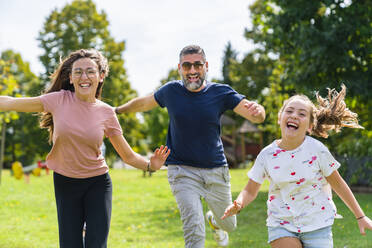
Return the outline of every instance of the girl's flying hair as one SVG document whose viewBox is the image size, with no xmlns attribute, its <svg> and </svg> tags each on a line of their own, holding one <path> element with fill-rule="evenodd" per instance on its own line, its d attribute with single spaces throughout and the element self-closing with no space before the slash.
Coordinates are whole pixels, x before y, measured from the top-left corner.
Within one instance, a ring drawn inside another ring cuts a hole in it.
<svg viewBox="0 0 372 248">
<path fill-rule="evenodd" d="M 313 126 L 312 132 L 314 135 L 326 138 L 328 137 L 328 131 L 333 130 L 339 132 L 342 127 L 357 128 L 364 128 L 358 124 L 357 114 L 348 109 L 344 100 L 346 93 L 346 86 L 342 84 L 340 93 L 333 89 L 328 89 L 328 96 L 325 98 L 321 97 L 317 91 L 316 96 L 318 104 L 316 114 L 316 125 Z"/>
<path fill-rule="evenodd" d="M 310 107 L 310 123 L 312 127 L 310 134 L 321 137 L 326 138 L 330 135 L 327 133 L 331 130 L 340 131 L 342 127 L 357 128 L 364 128 L 358 124 L 358 115 L 347 108 L 344 100 L 346 93 L 346 86 L 342 84 L 340 93 L 333 89 L 328 89 L 328 96 L 325 98 L 321 97 L 317 91 L 316 95 L 318 106 L 315 106 L 313 102 L 305 95 L 295 95 L 284 101 L 284 103 L 278 114 L 279 118 L 282 112 L 288 103 L 293 100 L 298 98 L 308 103 Z"/>
</svg>

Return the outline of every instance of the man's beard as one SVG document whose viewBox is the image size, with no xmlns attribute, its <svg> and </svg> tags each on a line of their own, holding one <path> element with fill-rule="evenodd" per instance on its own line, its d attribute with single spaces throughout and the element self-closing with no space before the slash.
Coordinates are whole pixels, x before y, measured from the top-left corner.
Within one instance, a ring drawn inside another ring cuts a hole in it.
<svg viewBox="0 0 372 248">
<path fill-rule="evenodd" d="M 202 87 L 205 80 L 205 76 L 203 77 L 200 76 L 200 73 L 199 75 L 198 74 L 199 78 L 196 82 L 189 82 L 187 78 L 185 78 L 182 74 L 181 76 L 183 84 L 188 90 L 193 91 L 194 91 Z"/>
</svg>

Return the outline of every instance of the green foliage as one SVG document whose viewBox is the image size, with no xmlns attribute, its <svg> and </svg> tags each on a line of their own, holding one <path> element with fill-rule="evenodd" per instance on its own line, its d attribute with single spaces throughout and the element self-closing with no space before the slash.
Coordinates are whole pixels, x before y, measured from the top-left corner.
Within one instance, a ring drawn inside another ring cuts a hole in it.
<svg viewBox="0 0 372 248">
<path fill-rule="evenodd" d="M 231 86 L 233 86 L 233 81 L 231 78 L 232 76 L 230 70 L 232 64 L 237 62 L 237 53 L 232 47 L 231 42 L 228 42 L 225 48 L 223 62 L 222 72 L 223 80 L 221 83 L 227 84 Z"/>
<path fill-rule="evenodd" d="M 216 79 L 217 83 L 225 84 L 229 85 L 240 93 L 243 94 L 245 93 L 239 91 L 236 87 L 240 88 L 238 87 L 242 84 L 236 84 L 235 82 L 233 73 L 235 69 L 233 66 L 234 65 L 238 64 L 237 57 L 237 51 L 234 50 L 230 42 L 229 41 L 225 47 L 223 61 L 222 72 L 222 76 L 223 76 L 222 80 L 217 80 Z M 242 118 L 237 115 L 232 111 L 228 111 L 223 114 L 229 117 L 235 121 L 239 124 L 242 124 L 243 120 Z M 235 125 L 230 125 L 232 126 L 224 126 L 223 129 L 223 133 L 226 134 L 232 135 L 232 134 L 235 130 Z"/>
<path fill-rule="evenodd" d="M 348 87 L 347 99 L 348 103 L 353 103 L 351 108 L 358 113 L 364 128 L 372 129 L 372 122 L 369 116 L 370 109 L 372 109 L 372 55 L 372 18 L 372 5 L 367 1 L 344 1 L 340 0 L 306 1 L 275 0 L 273 1 L 257 1 L 250 8 L 252 13 L 253 27 L 246 30 L 245 36 L 260 46 L 265 55 L 274 54 L 285 70 L 281 77 L 281 82 L 286 85 L 293 85 L 296 91 L 304 93 L 318 91 L 325 96 L 327 87 L 339 89 L 342 82 Z"/>
<path fill-rule="evenodd" d="M 340 134 L 332 136 L 328 142 L 329 142 L 336 153 L 337 159 L 341 164 L 340 170 L 346 182 L 351 185 L 368 186 L 372 185 L 372 131 L 364 130 L 349 130 L 343 130 Z"/>
<path fill-rule="evenodd" d="M 341 0 L 306 1 L 274 0 L 272 1 L 256 1 L 251 8 L 253 18 L 253 27 L 246 30 L 246 37 L 263 46 L 267 55 L 270 52 L 277 54 L 285 62 L 286 74 L 283 80 L 286 84 L 296 85 L 296 89 L 311 91 L 315 89 L 321 89 L 325 91 L 324 86 L 333 87 L 338 87 L 343 82 L 349 87 L 349 97 L 360 95 L 366 101 L 371 93 L 365 90 L 371 87 L 372 58 L 370 55 L 372 50 L 372 32 L 371 25 L 372 7 L 369 1 L 352 1 L 350 5 Z"/>
<path fill-rule="evenodd" d="M 16 118 L 9 122 L 7 126 L 4 163 L 6 164 L 6 167 L 10 167 L 11 163 L 15 161 L 19 161 L 24 165 L 29 165 L 45 157 L 50 148 L 46 141 L 47 141 L 47 131 L 39 129 L 38 116 L 28 113 L 8 112 L 5 114 L 16 115 Z M 1 58 L 12 65 L 8 70 L 17 86 L 13 92 L 7 92 L 3 94 L 17 97 L 22 96 L 35 96 L 41 93 L 42 86 L 40 80 L 30 71 L 29 63 L 24 62 L 20 54 L 10 50 L 2 51 Z"/>
<path fill-rule="evenodd" d="M 9 60 L 4 60 L 1 56 L 0 61 L 0 95 L 11 96 L 20 96 L 19 91 L 19 87 L 20 87 L 17 81 L 12 73 L 12 69 L 14 68 L 13 61 Z M 5 112 L 0 114 L 0 123 L 2 124 L 3 122 L 8 123 L 12 120 L 19 118 L 18 114 L 14 112 Z"/>
<path fill-rule="evenodd" d="M 84 48 L 94 48 L 99 50 L 107 57 L 110 67 L 110 71 L 109 75 L 105 80 L 102 99 L 110 105 L 116 106 L 124 103 L 137 96 L 137 92 L 130 87 L 124 66 L 124 61 L 122 57 L 125 47 L 124 41 L 116 42 L 112 37 L 108 29 L 109 23 L 105 11 L 98 12 L 94 3 L 90 0 L 76 0 L 66 5 L 60 10 L 56 9 L 47 17 L 42 30 L 39 35 L 40 46 L 45 50 L 40 59 L 45 68 L 46 72 L 43 77 L 45 85 L 47 82 L 47 76 L 52 73 L 59 63 L 61 57 L 65 57 L 72 51 Z M 135 151 L 144 153 L 146 149 L 146 145 L 140 141 L 145 137 L 141 130 L 141 124 L 134 114 L 124 116 L 122 115 L 118 117 L 123 129 L 124 134 L 129 144 L 133 147 Z M 108 160 L 114 159 L 114 150 L 110 143 L 106 141 Z"/>
<path fill-rule="evenodd" d="M 360 123 L 368 130 L 372 130 L 372 121 L 370 114 L 372 107 L 372 62 L 372 19 L 372 5 L 367 1 L 355 1 L 329 0 L 315 1 L 266 0 L 254 2 L 250 8 L 253 26 L 246 28 L 245 36 L 248 40 L 253 41 L 256 49 L 248 53 L 241 62 L 231 63 L 229 73 L 235 89 L 251 98 L 256 99 L 265 106 L 267 118 L 263 126 L 265 141 L 266 145 L 280 134 L 277 124 L 277 113 L 284 100 L 295 93 L 305 94 L 311 99 L 315 100 L 315 92 L 319 91 L 321 95 L 325 96 L 328 88 L 335 88 L 339 90 L 342 82 L 347 86 L 348 92 L 345 101 L 350 109 L 359 114 Z M 370 148 L 371 138 L 369 131 L 361 131 L 345 129 L 339 134 L 333 135 L 323 141 L 339 157 L 346 157 L 349 161 L 372 156 Z M 366 162 L 358 172 L 366 175 L 370 175 L 368 180 L 362 179 L 363 184 L 367 181 L 372 185 L 372 177 L 369 162 Z M 356 185 L 362 182 L 353 180 Z M 356 166 L 347 163 L 350 168 Z M 344 171 L 345 175 L 350 172 Z"/>
<path fill-rule="evenodd" d="M 166 108 L 157 107 L 147 112 L 143 113 L 143 115 L 145 122 L 145 131 L 149 144 L 150 149 L 153 150 L 161 145 L 165 145 L 166 141 L 167 132 L 169 123 L 169 118 L 168 113 Z M 180 78 L 179 74 L 177 69 L 173 69 L 169 71 L 167 78 L 162 79 L 160 87 L 166 83 L 173 80 L 179 80 Z"/>
<path fill-rule="evenodd" d="M 246 95 L 248 99 L 258 100 L 263 89 L 268 88 L 270 83 L 269 78 L 273 72 L 275 64 L 275 61 L 266 54 L 262 53 L 261 49 L 256 49 L 246 55 L 241 62 L 233 61 L 230 66 L 231 67 L 230 74 L 231 79 L 233 88 L 242 94 Z"/>
</svg>

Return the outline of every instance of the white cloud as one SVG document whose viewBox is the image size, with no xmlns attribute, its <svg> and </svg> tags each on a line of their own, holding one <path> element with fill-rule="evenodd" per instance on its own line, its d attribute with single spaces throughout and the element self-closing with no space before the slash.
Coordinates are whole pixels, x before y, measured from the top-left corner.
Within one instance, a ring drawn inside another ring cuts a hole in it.
<svg viewBox="0 0 372 248">
<path fill-rule="evenodd" d="M 97 9 L 106 13 L 110 24 L 109 29 L 116 41 L 126 41 L 126 49 L 124 53 L 125 66 L 132 87 L 138 91 L 139 95 L 144 95 L 153 91 L 159 84 L 161 79 L 167 76 L 169 69 L 176 68 L 178 61 L 178 53 L 185 46 L 189 44 L 198 44 L 204 48 L 209 64 L 209 78 L 221 78 L 222 53 L 229 40 L 234 48 L 242 55 L 251 49 L 251 44 L 243 37 L 244 29 L 250 25 L 248 7 L 252 0 L 236 0 L 232 1 L 218 0 L 208 0 L 202 1 L 194 0 L 182 1 L 166 0 L 152 1 L 138 0 L 134 1 L 126 0 L 119 1 L 109 0 L 96 0 Z M 30 62 L 31 68 L 36 74 L 44 72 L 42 66 L 38 60 L 38 56 L 43 52 L 38 46 L 37 35 L 42 28 L 46 17 L 56 8 L 61 9 L 66 3 L 72 1 L 52 0 L 47 1 L 39 0 L 28 1 L 26 0 L 0 1 L 2 29 L 0 29 L 0 52 L 9 48 L 21 53 L 23 59 Z"/>
</svg>

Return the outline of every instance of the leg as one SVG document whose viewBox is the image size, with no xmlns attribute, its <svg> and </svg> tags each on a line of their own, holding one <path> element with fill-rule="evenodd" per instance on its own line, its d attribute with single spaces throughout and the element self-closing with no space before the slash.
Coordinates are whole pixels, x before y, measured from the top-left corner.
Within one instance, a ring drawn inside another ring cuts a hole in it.
<svg viewBox="0 0 372 248">
<path fill-rule="evenodd" d="M 70 178 L 54 173 L 54 180 L 55 194 L 57 209 L 58 218 L 59 234 L 59 238 L 60 248 L 83 248 L 82 232 L 84 219 L 84 214 L 82 198 L 84 190 L 82 190 L 82 185 L 79 179 L 74 179 Z"/>
<path fill-rule="evenodd" d="M 333 243 L 332 226 L 328 226 L 328 227 L 323 228 L 309 232 L 303 233 L 300 236 L 304 248 L 331 248 L 333 247 Z"/>
<path fill-rule="evenodd" d="M 226 208 L 228 206 L 232 203 L 231 189 L 229 172 L 228 167 L 219 167 L 221 168 L 210 169 L 205 171 L 206 175 L 205 175 L 207 187 L 208 192 L 205 198 L 209 208 L 212 211 L 214 218 L 217 227 L 229 232 L 233 231 L 236 227 L 236 215 L 223 220 L 220 219 L 223 215 Z"/>
<path fill-rule="evenodd" d="M 283 237 L 278 239 L 277 239 L 271 242 L 270 244 L 272 248 L 289 248 L 287 247 L 296 248 L 301 248 L 303 247 L 301 242 L 298 238 L 292 237 Z"/>
<path fill-rule="evenodd" d="M 85 197 L 84 202 L 86 217 L 86 228 L 85 243 L 86 247 L 93 248 L 106 248 L 110 225 L 112 204 L 112 183 L 109 174 L 107 174 L 91 178 L 92 182 L 88 192 Z"/>
<path fill-rule="evenodd" d="M 168 166 L 168 177 L 172 192 L 175 198 L 179 208 L 183 225 L 185 244 L 185 248 L 203 248 L 205 241 L 205 223 L 203 215 L 203 209 L 201 201 L 200 185 L 201 181 L 192 173 L 193 167 L 188 170 L 187 166 L 182 167 L 180 166 Z"/>
</svg>

